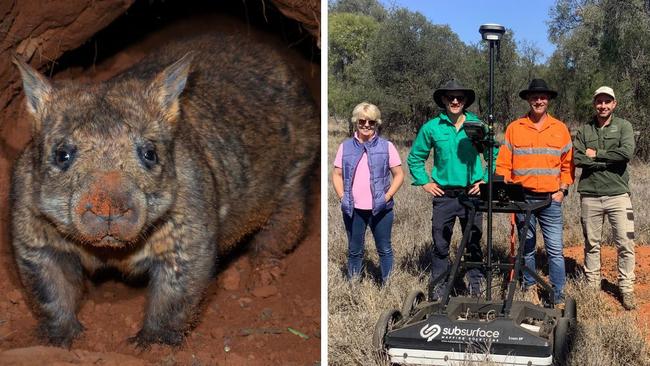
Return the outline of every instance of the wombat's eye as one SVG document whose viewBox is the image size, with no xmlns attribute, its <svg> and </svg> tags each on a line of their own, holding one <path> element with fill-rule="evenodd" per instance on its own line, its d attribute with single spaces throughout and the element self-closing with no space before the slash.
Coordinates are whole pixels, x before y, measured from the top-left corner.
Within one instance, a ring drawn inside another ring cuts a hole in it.
<svg viewBox="0 0 650 366">
<path fill-rule="evenodd" d="M 147 169 L 151 169 L 158 162 L 158 158 L 154 146 L 150 145 L 143 146 L 138 146 L 138 154 L 140 159 Z"/>
<path fill-rule="evenodd" d="M 75 157 L 76 153 L 76 147 L 69 145 L 63 145 L 56 148 L 54 152 L 54 162 L 56 166 L 60 169 L 64 171 L 68 169 L 71 165 Z"/>
</svg>

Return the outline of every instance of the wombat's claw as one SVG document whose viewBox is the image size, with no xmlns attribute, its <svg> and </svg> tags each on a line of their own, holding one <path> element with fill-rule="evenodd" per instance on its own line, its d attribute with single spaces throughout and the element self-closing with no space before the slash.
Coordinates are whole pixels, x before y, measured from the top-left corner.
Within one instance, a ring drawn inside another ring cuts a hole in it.
<svg viewBox="0 0 650 366">
<path fill-rule="evenodd" d="M 44 322 L 40 324 L 39 333 L 45 337 L 49 344 L 60 347 L 70 348 L 74 339 L 81 335 L 85 328 L 77 319 L 73 320 L 64 325 L 56 323 L 50 323 Z"/>
<path fill-rule="evenodd" d="M 185 338 L 183 332 L 170 330 L 155 330 L 157 331 L 141 329 L 135 336 L 129 338 L 128 341 L 133 344 L 138 348 L 145 350 L 149 348 L 153 343 L 164 344 L 174 346 L 179 346 Z"/>
</svg>

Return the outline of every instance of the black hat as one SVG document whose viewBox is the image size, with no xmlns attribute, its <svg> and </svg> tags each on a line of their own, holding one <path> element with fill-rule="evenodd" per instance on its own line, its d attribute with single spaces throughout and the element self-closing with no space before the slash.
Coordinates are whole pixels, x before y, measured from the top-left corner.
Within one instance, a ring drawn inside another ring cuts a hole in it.
<svg viewBox="0 0 650 366">
<path fill-rule="evenodd" d="M 449 91 L 462 91 L 465 96 L 465 101 L 464 108 L 468 108 L 475 100 L 475 92 L 471 89 L 466 88 L 461 85 L 457 80 L 453 79 L 448 81 L 444 86 L 436 90 L 433 94 L 433 98 L 435 102 L 438 106 L 442 108 L 446 108 L 444 104 L 441 99 L 444 94 Z"/>
<path fill-rule="evenodd" d="M 527 89 L 520 91 L 519 95 L 521 99 L 527 100 L 528 94 L 533 93 L 544 93 L 548 95 L 550 100 L 556 97 L 558 93 L 556 91 L 549 89 L 546 83 L 543 79 L 533 79 L 530 83 Z"/>
</svg>

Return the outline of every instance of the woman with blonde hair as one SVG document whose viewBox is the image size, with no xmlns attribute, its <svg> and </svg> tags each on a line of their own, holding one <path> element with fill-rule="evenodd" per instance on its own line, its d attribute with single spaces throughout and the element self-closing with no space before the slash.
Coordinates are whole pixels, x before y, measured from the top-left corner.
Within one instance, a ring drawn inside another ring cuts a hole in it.
<svg viewBox="0 0 650 366">
<path fill-rule="evenodd" d="M 364 256 L 365 234 L 368 225 L 374 237 L 380 263 L 382 283 L 386 282 L 391 272 L 393 264 L 393 255 L 391 243 L 391 233 L 393 221 L 393 197 L 403 183 L 404 176 L 399 155 L 393 144 L 378 135 L 377 129 L 381 122 L 381 113 L 377 106 L 363 101 L 354 108 L 351 121 L 357 127 L 354 136 L 341 143 L 336 154 L 332 176 L 333 186 L 340 200 L 348 241 L 348 277 L 352 278 L 360 275 Z"/>
</svg>

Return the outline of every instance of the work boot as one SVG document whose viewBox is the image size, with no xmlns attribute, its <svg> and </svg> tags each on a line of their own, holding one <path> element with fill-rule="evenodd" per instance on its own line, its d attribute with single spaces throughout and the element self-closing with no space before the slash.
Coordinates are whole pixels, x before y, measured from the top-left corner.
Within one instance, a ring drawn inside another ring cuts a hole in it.
<svg viewBox="0 0 650 366">
<path fill-rule="evenodd" d="M 622 303 L 623 307 L 627 310 L 632 310 L 636 308 L 636 301 L 635 296 L 633 292 L 625 292 L 627 293 L 622 293 L 621 298 L 622 296 Z"/>
</svg>

